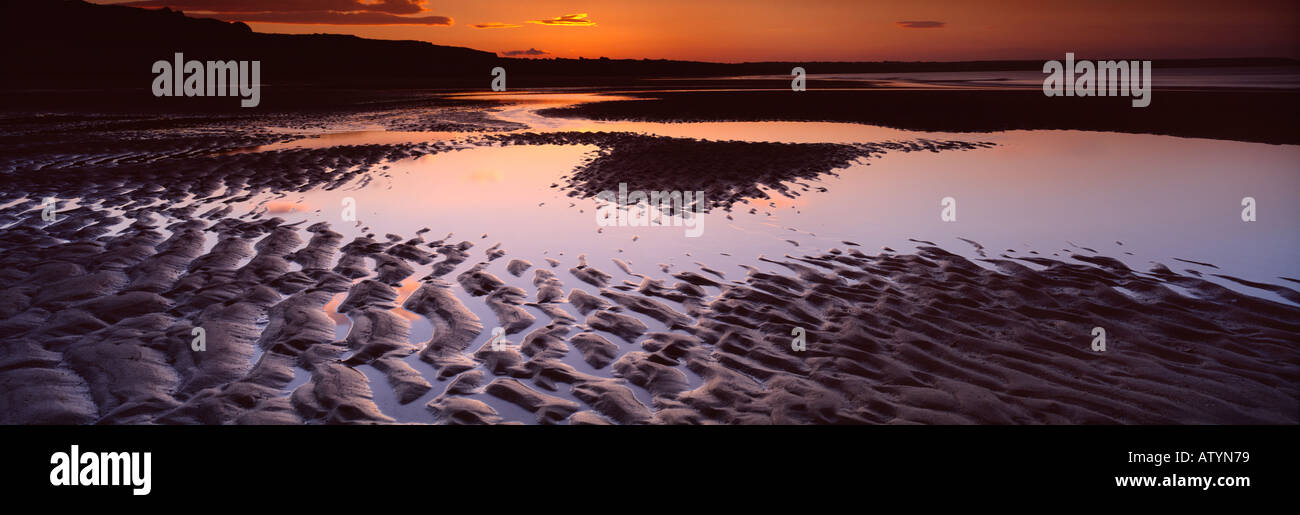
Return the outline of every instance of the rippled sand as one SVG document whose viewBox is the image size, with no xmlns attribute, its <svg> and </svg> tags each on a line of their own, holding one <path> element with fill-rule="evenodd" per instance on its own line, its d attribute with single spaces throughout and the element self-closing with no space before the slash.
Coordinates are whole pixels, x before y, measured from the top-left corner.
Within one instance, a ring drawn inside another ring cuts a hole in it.
<svg viewBox="0 0 1300 515">
<path fill-rule="evenodd" d="M 818 179 L 857 160 L 919 150 L 941 152 L 987 148 L 979 139 L 833 144 L 722 142 L 621 133 L 528 132 L 468 107 L 457 114 L 404 113 L 367 120 L 400 130 L 445 130 L 450 120 L 488 133 L 447 140 L 257 150 L 296 137 L 233 126 L 216 139 L 206 131 L 158 133 L 148 129 L 79 143 L 31 137 L 6 154 L 0 225 L 0 423 L 143 423 L 259 424 L 436 422 L 443 423 L 1297 423 L 1300 412 L 1300 307 L 1247 294 L 1159 264 L 1138 272 L 1120 260 L 1080 250 L 1060 256 L 990 257 L 976 241 L 977 257 L 960 255 L 919 240 L 914 250 L 867 252 L 851 240 L 822 251 L 782 245 L 763 255 L 739 256 L 745 273 L 644 262 L 634 252 L 608 262 L 588 259 L 584 248 L 554 248 L 543 258 L 512 254 L 512 241 L 476 234 L 448 235 L 435 219 L 404 235 L 389 227 L 285 220 L 296 208 L 288 193 L 376 187 L 392 161 L 501 145 L 590 146 L 602 150 L 554 187 L 579 198 L 635 177 L 661 188 L 699 185 L 725 208 L 783 192 L 792 181 Z M 1104 324 L 1110 339 L 1106 353 L 1090 351 L 1091 329 Z M 753 174 L 710 174 L 716 163 L 739 161 Z M 41 198 L 61 198 L 55 222 L 43 221 Z M 1300 297 L 1289 285 L 1257 285 L 1292 303 Z M 190 350 L 194 327 L 206 330 L 206 351 Z M 790 348 L 795 327 L 806 332 L 807 350 Z M 494 328 L 500 328 L 505 342 L 494 346 Z"/>
</svg>

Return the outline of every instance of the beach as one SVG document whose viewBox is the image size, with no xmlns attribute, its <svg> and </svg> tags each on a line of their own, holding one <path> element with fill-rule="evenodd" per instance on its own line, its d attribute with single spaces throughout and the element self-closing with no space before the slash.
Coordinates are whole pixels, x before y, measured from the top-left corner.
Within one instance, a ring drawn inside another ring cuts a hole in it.
<svg viewBox="0 0 1300 515">
<path fill-rule="evenodd" d="M 384 108 L 302 112 L 272 118 L 99 115 L 52 117 L 8 115 L 0 203 L 0 333 L 4 339 L 0 424 L 301 424 L 334 423 L 800 424 L 1292 424 L 1300 422 L 1300 296 L 1294 258 L 1300 245 L 1286 227 L 1296 150 L 1283 136 L 1209 139 L 1147 134 L 998 127 L 889 127 L 809 114 L 801 121 L 761 111 L 745 119 L 708 112 L 686 122 L 675 103 L 540 91 L 484 99 L 461 94 L 396 101 Z M 621 185 L 640 190 L 702 191 L 710 202 L 703 236 L 688 239 L 678 227 L 599 227 L 594 196 Z M 1176 202 L 1158 196 L 1171 185 L 1142 182 L 1121 172 L 1097 175 L 1091 188 L 1045 171 L 1044 159 L 1068 160 L 1085 170 L 1112 159 L 1104 150 L 1126 142 L 1154 156 L 1187 153 L 1188 174 L 1206 179 Z M 1216 187 L 1220 164 L 1205 159 L 1213 151 L 1230 161 L 1253 155 L 1252 171 L 1234 176 L 1277 215 L 1244 231 L 1235 218 L 1241 192 Z M 1196 214 L 1187 203 L 1222 202 L 1222 215 Z M 956 198 L 956 224 L 940 219 L 944 197 Z M 1219 229 L 1179 230 L 1188 215 Z M 1109 336 L 1106 351 L 1092 349 L 1096 326 Z M 205 350 L 194 351 L 195 328 L 205 335 Z M 1102 198 L 1114 206 L 1082 216 Z M 800 331 L 807 348 L 791 346 Z"/>
</svg>

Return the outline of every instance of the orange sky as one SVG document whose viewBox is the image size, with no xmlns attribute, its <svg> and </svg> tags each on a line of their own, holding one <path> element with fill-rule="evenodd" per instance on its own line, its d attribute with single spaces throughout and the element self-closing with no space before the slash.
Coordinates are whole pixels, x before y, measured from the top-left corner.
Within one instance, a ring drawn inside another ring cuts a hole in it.
<svg viewBox="0 0 1300 515">
<path fill-rule="evenodd" d="M 1300 57 L 1300 1 L 1221 1 L 1193 0 L 1060 2 L 1036 0 L 949 1 L 937 0 L 874 1 L 866 0 L 711 0 L 595 1 L 553 0 L 506 1 L 370 0 L 145 0 L 147 4 L 172 6 L 195 16 L 206 15 L 232 20 L 262 19 L 297 20 L 314 24 L 249 22 L 255 31 L 286 33 L 343 33 L 382 39 L 413 39 L 503 53 L 536 49 L 545 57 L 666 58 L 731 62 L 769 60 L 943 60 L 1060 58 L 1067 50 L 1085 58 L 1138 58 L 1267 56 Z M 370 23 L 402 17 L 450 18 L 450 25 L 397 25 L 315 24 L 351 6 L 364 9 L 351 16 Z M 489 23 L 515 25 L 507 28 L 474 28 Z M 132 3 L 119 0 L 99 0 L 95 3 Z M 205 13 L 194 6 L 210 6 Z"/>
</svg>

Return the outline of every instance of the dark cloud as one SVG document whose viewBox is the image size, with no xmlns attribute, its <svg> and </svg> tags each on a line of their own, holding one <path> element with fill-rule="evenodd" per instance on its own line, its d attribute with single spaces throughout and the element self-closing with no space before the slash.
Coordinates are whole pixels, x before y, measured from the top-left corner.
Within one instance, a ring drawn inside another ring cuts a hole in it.
<svg viewBox="0 0 1300 515">
<path fill-rule="evenodd" d="M 529 48 L 528 50 L 514 50 L 501 52 L 501 55 L 513 57 L 518 56 L 537 56 L 549 54 L 549 52 L 544 51 L 533 48 Z"/>
<path fill-rule="evenodd" d="M 575 14 L 567 14 L 556 18 L 540 20 L 529 20 L 528 23 L 555 26 L 596 26 L 595 22 L 587 19 L 588 13 L 577 13 Z"/>
<path fill-rule="evenodd" d="M 514 28 L 521 27 L 521 25 L 499 22 L 490 22 L 477 24 L 472 25 L 472 27 L 480 29 L 509 28 Z"/>
<path fill-rule="evenodd" d="M 445 16 L 406 16 L 427 12 L 423 6 L 427 0 L 384 0 L 374 1 L 352 0 L 139 0 L 120 4 L 133 7 L 154 8 L 166 7 L 187 12 L 194 15 L 232 21 L 302 24 L 369 25 L 451 25 L 454 20 Z"/>
<path fill-rule="evenodd" d="M 371 12 L 355 12 L 351 13 L 324 11 L 310 11 L 308 12 L 278 13 L 274 12 L 250 13 L 223 13 L 208 15 L 198 15 L 229 21 L 301 24 L 364 25 L 452 25 L 454 20 L 445 16 L 395 16 L 387 13 Z"/>
<path fill-rule="evenodd" d="M 153 8 L 167 7 L 178 10 L 227 13 L 276 12 L 307 12 L 322 11 L 345 12 L 380 12 L 397 15 L 416 14 L 425 10 L 422 6 L 426 0 L 386 0 L 364 3 L 359 0 L 140 0 L 121 4 L 127 6 Z"/>
<path fill-rule="evenodd" d="M 894 23 L 901 28 L 910 29 L 944 28 L 947 22 L 937 21 L 898 21 Z"/>
</svg>

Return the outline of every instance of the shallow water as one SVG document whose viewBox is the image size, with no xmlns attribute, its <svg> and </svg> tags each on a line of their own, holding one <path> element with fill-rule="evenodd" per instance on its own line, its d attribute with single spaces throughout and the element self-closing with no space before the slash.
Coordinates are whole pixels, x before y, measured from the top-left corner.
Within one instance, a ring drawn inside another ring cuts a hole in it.
<svg viewBox="0 0 1300 515">
<path fill-rule="evenodd" d="M 801 195 L 793 199 L 777 194 L 703 216 L 704 234 L 687 238 L 683 227 L 600 227 L 595 220 L 595 200 L 567 197 L 556 185 L 596 150 L 596 146 L 558 145 L 479 147 L 387 163 L 388 170 L 373 169 L 371 183 L 277 199 L 277 217 L 328 221 L 347 237 L 363 234 L 362 228 L 410 237 L 420 228 L 431 228 L 425 239 L 471 240 L 477 253 L 499 241 L 510 259 L 523 259 L 544 267 L 546 257 L 562 260 L 561 272 L 574 264 L 577 253 L 585 253 L 590 263 L 620 279 L 629 279 L 610 260 L 622 259 L 637 273 L 663 278 L 660 262 L 678 271 L 703 264 L 732 278 L 743 278 L 742 264 L 770 270 L 776 266 L 755 261 L 758 256 L 816 254 L 854 242 L 870 252 L 885 246 L 902 251 L 915 245 L 908 238 L 931 241 L 947 250 L 977 259 L 976 249 L 958 237 L 981 243 L 988 255 L 1068 257 L 1069 253 L 1091 254 L 1085 247 L 1142 271 L 1159 261 L 1176 270 L 1191 269 L 1271 283 L 1300 276 L 1300 238 L 1291 225 L 1299 218 L 1300 147 L 1162 136 L 1074 131 L 1015 131 L 981 134 L 925 133 L 846 123 L 776 122 L 718 122 L 704 123 L 608 122 L 547 118 L 535 114 L 538 108 L 591 100 L 586 94 L 551 94 L 543 101 L 505 107 L 495 116 L 546 131 L 627 131 L 666 136 L 757 141 L 850 143 L 924 138 L 995 142 L 997 147 L 966 151 L 892 153 L 792 187 Z M 331 136 L 339 145 L 394 140 L 391 133 L 364 131 Z M 361 227 L 339 223 L 343 198 L 354 198 Z M 1257 200 L 1257 222 L 1241 221 L 1242 199 L 1248 196 Z M 956 199 L 956 222 L 940 221 L 941 198 Z M 1280 301 L 1275 294 L 1210 277 L 1231 288 Z M 1215 264 L 1219 269 L 1182 262 L 1176 258 Z M 251 200 L 247 209 L 270 199 Z M 561 273 L 568 286 L 575 278 Z M 506 101 L 524 95 L 500 95 Z"/>
</svg>

